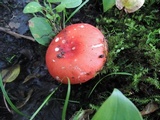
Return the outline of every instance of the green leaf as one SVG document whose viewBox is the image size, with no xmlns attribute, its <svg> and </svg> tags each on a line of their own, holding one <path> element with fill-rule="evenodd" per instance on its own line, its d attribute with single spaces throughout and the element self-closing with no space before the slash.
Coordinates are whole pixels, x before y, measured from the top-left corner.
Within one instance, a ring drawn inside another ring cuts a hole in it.
<svg viewBox="0 0 160 120">
<path fill-rule="evenodd" d="M 35 1 L 28 3 L 25 7 L 23 11 L 23 13 L 33 13 L 40 12 L 41 11 L 43 7 L 37 2 L 33 2 Z"/>
<path fill-rule="evenodd" d="M 103 4 L 103 11 L 105 12 L 111 8 L 115 5 L 115 0 L 102 0 Z"/>
<path fill-rule="evenodd" d="M 62 3 L 60 4 L 56 7 L 56 11 L 58 12 L 62 12 L 65 8 L 65 4 Z"/>
<path fill-rule="evenodd" d="M 79 6 L 82 2 L 82 0 L 64 0 L 60 3 L 65 4 L 65 7 L 68 8 L 74 8 Z"/>
<path fill-rule="evenodd" d="M 15 65 L 9 68 L 5 69 L 4 69 L 1 71 L 2 77 L 3 82 L 11 82 L 15 80 L 18 76 L 20 72 L 20 65 L 18 64 L 16 65 Z"/>
<path fill-rule="evenodd" d="M 82 2 L 82 0 L 48 0 L 48 2 L 53 3 L 55 3 L 60 2 L 59 6 L 60 4 L 59 8 L 61 6 L 62 7 L 63 6 L 65 8 L 74 8 L 79 6 Z"/>
<path fill-rule="evenodd" d="M 29 27 L 33 37 L 34 37 L 34 38 L 39 44 L 47 46 L 48 45 L 55 34 L 53 31 L 51 26 L 49 22 L 46 18 L 40 17 L 33 17 L 33 18 L 29 20 Z"/>
<path fill-rule="evenodd" d="M 92 119 L 93 120 L 143 120 L 141 115 L 140 113 L 134 104 L 127 98 L 117 89 L 114 89 L 113 93 L 111 95 L 102 105 L 95 114 Z"/>
<path fill-rule="evenodd" d="M 47 0 L 47 2 L 54 3 L 62 2 L 64 0 Z"/>
</svg>

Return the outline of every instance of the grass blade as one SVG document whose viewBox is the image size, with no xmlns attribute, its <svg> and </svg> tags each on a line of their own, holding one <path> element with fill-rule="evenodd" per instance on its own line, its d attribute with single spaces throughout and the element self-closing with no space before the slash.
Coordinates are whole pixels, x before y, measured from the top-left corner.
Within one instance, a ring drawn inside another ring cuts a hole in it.
<svg viewBox="0 0 160 120">
<path fill-rule="evenodd" d="M 68 78 L 68 88 L 65 101 L 62 113 L 62 120 L 65 120 L 67 108 L 69 101 L 70 94 L 71 90 L 70 80 Z"/>
<path fill-rule="evenodd" d="M 26 117 L 30 117 L 26 115 L 20 111 L 18 109 L 12 102 L 9 97 L 6 91 L 5 90 L 4 85 L 3 87 L 2 77 L 0 73 L 0 84 L 1 90 L 7 102 L 14 111 L 19 114 Z"/>
<path fill-rule="evenodd" d="M 66 24 L 70 19 L 70 18 L 74 16 L 74 14 L 84 6 L 89 0 L 87 0 L 83 2 L 79 7 L 75 9 L 72 13 L 67 19 L 65 22 Z"/>
<path fill-rule="evenodd" d="M 132 74 L 124 72 L 118 72 L 114 73 L 111 73 L 105 76 L 98 81 L 94 86 L 88 96 L 88 98 L 89 98 L 95 89 L 102 80 L 107 77 L 113 75 L 127 75 L 131 76 Z"/>
<path fill-rule="evenodd" d="M 51 97 L 56 91 L 58 88 L 59 87 L 55 88 L 55 90 L 51 92 L 40 106 L 34 113 L 29 120 L 33 120 L 34 118 L 39 112 L 48 101 Z"/>
</svg>

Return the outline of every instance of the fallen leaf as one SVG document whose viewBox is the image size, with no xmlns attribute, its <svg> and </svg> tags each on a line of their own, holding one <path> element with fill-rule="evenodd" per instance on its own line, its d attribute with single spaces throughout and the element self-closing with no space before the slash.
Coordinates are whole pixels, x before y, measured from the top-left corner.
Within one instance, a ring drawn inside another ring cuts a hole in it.
<svg viewBox="0 0 160 120">
<path fill-rule="evenodd" d="M 20 23 L 10 22 L 9 23 L 9 27 L 12 28 L 16 28 L 16 29 L 20 27 Z"/>
<path fill-rule="evenodd" d="M 146 115 L 152 113 L 158 109 L 159 109 L 158 105 L 154 102 L 150 102 L 150 104 L 149 102 L 141 112 L 141 115 Z"/>
<path fill-rule="evenodd" d="M 7 83 L 10 82 L 14 81 L 18 76 L 20 72 L 20 66 L 21 65 L 17 64 L 13 66 L 2 70 L 1 73 L 3 82 Z"/>
<path fill-rule="evenodd" d="M 29 100 L 30 99 L 33 92 L 33 89 L 29 89 L 31 90 L 27 93 L 27 97 L 25 99 L 25 101 L 24 101 L 18 105 L 17 104 L 17 108 L 22 108 L 25 104 L 26 106 L 26 104 Z"/>
<path fill-rule="evenodd" d="M 36 78 L 40 76 L 39 74 L 32 74 L 28 75 L 24 80 L 23 83 L 25 83 L 34 78 Z"/>
</svg>

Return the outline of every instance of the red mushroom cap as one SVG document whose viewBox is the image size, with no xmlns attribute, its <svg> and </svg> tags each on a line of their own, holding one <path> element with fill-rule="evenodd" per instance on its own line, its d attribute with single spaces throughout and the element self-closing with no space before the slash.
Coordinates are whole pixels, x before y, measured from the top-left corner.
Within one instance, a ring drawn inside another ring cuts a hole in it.
<svg viewBox="0 0 160 120">
<path fill-rule="evenodd" d="M 68 82 L 68 77 L 69 79 L 71 84 L 78 84 L 83 83 L 87 81 L 96 76 L 98 72 L 102 69 L 103 66 L 106 61 L 106 57 L 108 52 L 108 49 L 106 41 L 104 38 L 103 34 L 95 27 L 91 25 L 83 23 L 79 23 L 77 24 L 73 24 L 69 26 L 64 29 L 53 39 L 48 48 L 46 55 L 46 64 L 50 74 L 57 80 L 63 83 L 67 84 Z"/>
</svg>

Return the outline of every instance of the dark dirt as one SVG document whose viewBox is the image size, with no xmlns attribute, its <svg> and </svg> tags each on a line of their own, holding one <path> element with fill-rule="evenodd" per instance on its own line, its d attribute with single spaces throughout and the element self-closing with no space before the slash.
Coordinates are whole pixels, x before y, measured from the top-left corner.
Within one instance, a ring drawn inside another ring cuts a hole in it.
<svg viewBox="0 0 160 120">
<path fill-rule="evenodd" d="M 53 79 L 49 74 L 46 67 L 45 62 L 45 53 L 47 48 L 42 46 L 35 42 L 25 39 L 20 38 L 16 38 L 4 32 L 0 32 L 0 70 L 7 68 L 16 64 L 20 64 L 21 68 L 20 74 L 17 79 L 13 82 L 7 84 L 6 89 L 13 103 L 17 106 L 21 106 L 26 99 L 27 95 L 31 93 L 31 96 L 27 103 L 25 103 L 22 107 L 18 108 L 25 114 L 30 116 L 34 113 L 44 100 L 50 93 L 53 90 L 60 84 Z M 23 9 L 27 2 L 27 0 L 8 0 L 0 2 L 0 26 L 2 27 L 9 28 L 10 30 L 19 34 L 27 35 L 31 36 L 28 26 L 28 21 L 31 16 L 22 13 Z M 70 100 L 76 101 L 74 102 L 70 102 L 68 107 L 67 118 L 68 119 L 78 110 L 81 108 L 86 109 L 90 103 L 97 103 L 96 97 L 92 96 L 93 97 L 88 98 L 88 93 L 92 88 L 96 81 L 93 80 L 92 82 L 88 82 L 82 85 L 76 85 L 72 86 L 71 96 Z M 62 110 L 66 94 L 67 89 L 67 85 L 61 85 L 45 107 L 39 112 L 35 119 L 36 120 L 61 120 Z M 72 23 L 83 22 L 89 23 L 94 25 L 95 20 L 93 16 L 95 16 L 97 12 L 94 8 L 95 8 L 94 4 L 90 4 L 89 6 L 85 7 L 85 15 L 82 9 L 71 21 Z M 9 113 L 5 105 L 2 94 L 0 91 L 0 120 L 26 120 L 28 119 L 14 112 L 13 113 Z M 24 79 L 30 75 L 35 77 L 31 77 L 29 81 L 23 84 Z M 100 91 L 104 91 L 102 90 L 106 88 L 101 88 Z"/>
</svg>

